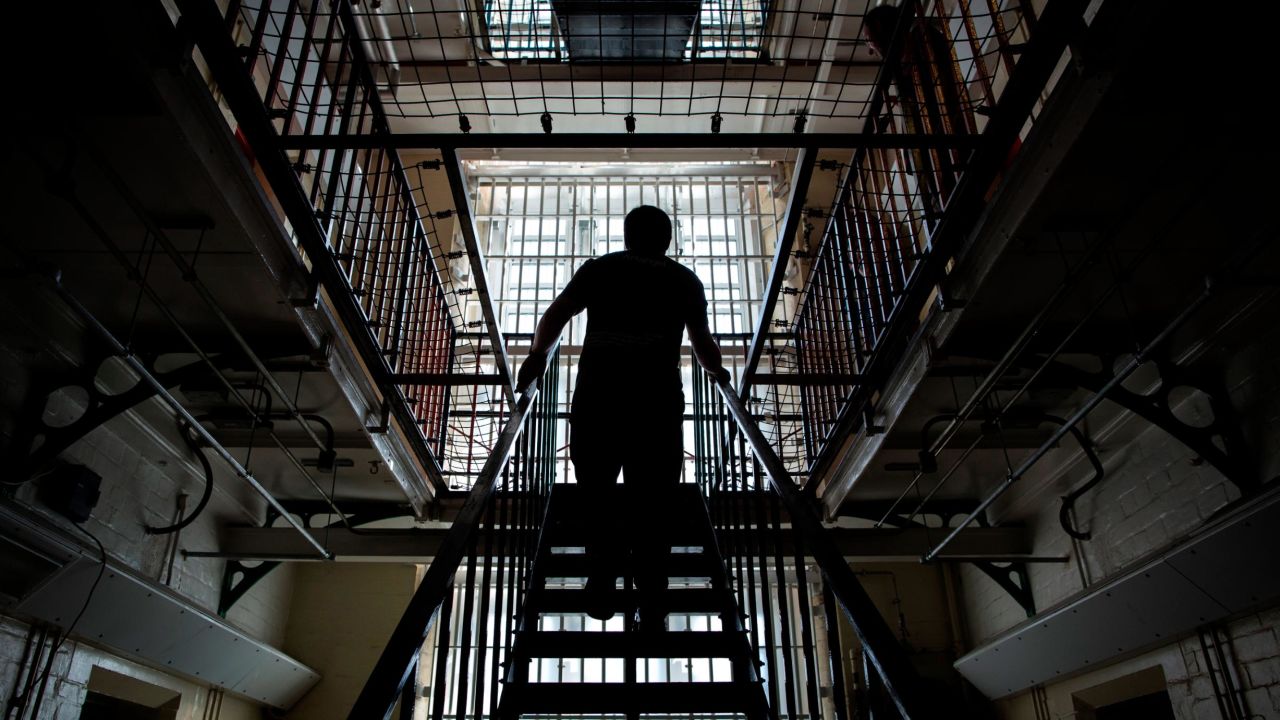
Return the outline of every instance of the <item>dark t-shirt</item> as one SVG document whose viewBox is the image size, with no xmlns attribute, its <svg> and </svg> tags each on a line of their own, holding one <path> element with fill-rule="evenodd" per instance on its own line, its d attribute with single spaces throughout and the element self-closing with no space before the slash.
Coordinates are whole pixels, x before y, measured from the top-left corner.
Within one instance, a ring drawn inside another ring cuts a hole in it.
<svg viewBox="0 0 1280 720">
<path fill-rule="evenodd" d="M 686 323 L 705 317 L 707 303 L 702 283 L 693 271 L 666 256 L 649 256 L 622 250 L 589 260 L 576 273 L 562 293 L 572 304 L 587 311 L 587 328 L 579 369 L 577 389 L 580 394 L 586 388 L 614 386 L 625 383 L 637 388 L 679 388 L 681 384 L 679 371 L 681 342 Z"/>
</svg>

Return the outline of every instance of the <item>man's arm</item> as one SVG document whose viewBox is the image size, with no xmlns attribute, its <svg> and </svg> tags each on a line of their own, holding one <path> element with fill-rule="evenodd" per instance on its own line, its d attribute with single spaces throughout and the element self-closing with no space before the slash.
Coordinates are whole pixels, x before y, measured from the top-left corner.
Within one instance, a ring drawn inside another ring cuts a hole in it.
<svg viewBox="0 0 1280 720">
<path fill-rule="evenodd" d="M 563 292 L 550 305 L 537 325 L 529 354 L 519 369 L 516 388 L 517 393 L 522 392 L 541 377 L 546 367 L 547 353 L 554 344 L 571 318 L 585 308 L 575 298 Z"/>
<path fill-rule="evenodd" d="M 688 333 L 695 357 L 703 368 L 719 382 L 724 383 L 729 382 L 730 378 L 728 371 L 723 367 L 721 350 L 711 334 L 705 312 L 701 312 L 692 317 L 687 324 Z"/>
</svg>

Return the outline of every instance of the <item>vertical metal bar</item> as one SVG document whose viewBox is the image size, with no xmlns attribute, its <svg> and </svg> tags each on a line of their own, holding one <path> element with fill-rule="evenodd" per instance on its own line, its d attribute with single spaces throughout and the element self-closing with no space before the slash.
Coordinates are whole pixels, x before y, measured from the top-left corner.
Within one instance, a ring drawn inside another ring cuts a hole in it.
<svg viewBox="0 0 1280 720">
<path fill-rule="evenodd" d="M 739 383 L 739 397 L 747 397 L 752 381 L 752 377 L 758 367 L 772 320 L 774 309 L 781 291 L 786 268 L 791 256 L 795 235 L 799 227 L 804 210 L 803 206 L 816 162 L 816 152 L 802 148 L 797 156 L 791 182 L 791 190 L 781 230 L 775 238 L 775 248 L 769 280 L 761 306 L 760 316 L 757 320 Z"/>
<path fill-rule="evenodd" d="M 280 132 L 282 137 L 289 135 L 294 124 L 302 125 L 296 122 L 297 105 L 303 88 L 305 84 L 305 72 L 312 52 L 312 48 L 315 39 L 316 21 L 319 16 L 320 3 L 313 3 L 307 14 L 307 18 L 304 26 L 301 45 L 298 60 L 295 67 L 295 74 L 287 103 L 285 107 L 286 119 Z M 306 150 L 299 150 L 298 157 L 300 161 L 306 156 Z"/>
<path fill-rule="evenodd" d="M 791 530 L 795 550 L 793 560 L 796 579 L 796 586 L 804 662 L 805 686 L 807 690 L 808 707 L 810 716 L 820 714 L 820 703 L 817 691 L 819 683 L 818 663 L 809 596 L 809 585 L 807 578 L 803 540 L 802 535 L 792 526 Z"/>
<path fill-rule="evenodd" d="M 495 597 L 494 607 L 492 612 L 494 635 L 494 656 L 491 666 L 488 701 L 491 715 L 498 706 L 501 670 L 505 663 L 510 661 L 510 639 L 512 629 L 507 621 L 507 616 L 510 610 L 511 592 L 507 570 L 510 561 L 507 541 L 510 533 L 509 517 L 512 501 L 512 493 L 510 485 L 510 468 L 506 471 L 502 492 L 496 500 L 498 504 L 497 524 L 495 530 L 497 545 L 494 555 L 494 561 L 497 565 L 493 584 Z"/>
<path fill-rule="evenodd" d="M 267 24 L 271 13 L 269 8 L 270 0 L 261 0 L 257 12 L 258 13 L 245 60 L 248 73 L 252 78 L 262 46 Z"/>
<path fill-rule="evenodd" d="M 788 680 L 778 666 L 778 651 L 774 638 L 773 624 L 775 616 L 773 609 L 773 601 L 770 596 L 771 589 L 768 574 L 768 552 L 765 539 L 768 533 L 764 532 L 768 527 L 762 496 L 769 491 L 756 489 L 750 493 L 751 523 L 753 530 L 749 535 L 755 540 L 754 547 L 758 564 L 759 595 L 761 606 L 760 619 L 763 627 L 770 700 L 771 707 L 778 708 L 781 688 Z M 752 466 L 755 471 L 755 479 L 759 478 L 758 465 L 752 459 Z M 757 482 L 754 487 L 760 488 Z"/>
<path fill-rule="evenodd" d="M 789 714 L 794 718 L 799 717 L 800 712 L 797 702 L 796 689 L 800 681 L 796 674 L 792 655 L 793 647 L 791 628 L 793 609 L 788 601 L 784 561 L 782 546 L 781 515 L 776 497 L 773 493 L 769 493 L 767 504 L 769 515 L 769 536 L 771 540 L 773 565 L 777 598 L 777 615 L 780 620 L 780 638 L 783 670 L 786 680 L 784 684 L 786 704 Z"/>
<path fill-rule="evenodd" d="M 825 577 L 822 581 L 823 591 L 823 602 L 827 633 L 828 662 L 830 667 L 832 700 L 835 707 L 836 720 L 848 720 L 848 705 L 846 695 L 843 656 L 839 624 L 840 620 L 836 599 Z"/>
<path fill-rule="evenodd" d="M 264 105 L 269 111 L 273 110 L 278 87 L 288 53 L 288 47 L 300 0 L 289 0 L 283 23 L 281 27 L 276 56 L 272 65 L 267 85 L 264 94 Z M 284 126 L 289 125 L 287 116 L 284 122 Z"/>
<path fill-rule="evenodd" d="M 454 203 L 456 221 L 463 234 L 471 269 L 474 288 L 482 309 L 494 355 L 495 371 L 501 376 L 503 393 L 512 408 L 516 403 L 505 342 L 497 317 L 488 283 L 483 251 L 479 246 L 474 217 L 461 163 L 455 150 L 446 148 L 441 150 L 443 164 L 447 172 Z"/>
<path fill-rule="evenodd" d="M 490 611 L 490 604 L 492 572 L 495 556 L 493 552 L 495 501 L 489 502 L 482 530 L 484 537 L 483 564 L 479 589 L 480 597 L 476 645 L 476 671 L 474 675 L 475 691 L 473 717 L 478 719 L 483 715 L 487 674 L 485 664 L 488 655 L 487 648 Z"/>
<path fill-rule="evenodd" d="M 450 582 L 445 593 L 436 624 L 437 630 L 437 651 L 434 669 L 435 673 L 434 685 L 432 689 L 433 697 L 433 705 L 431 713 L 432 720 L 443 720 L 445 707 L 446 693 L 449 687 L 447 667 L 449 658 L 451 621 L 455 590 L 454 585 Z"/>
<path fill-rule="evenodd" d="M 457 663 L 458 674 L 455 686 L 457 690 L 456 701 L 454 706 L 455 720 L 464 720 L 467 703 L 467 694 L 471 686 L 471 652 L 474 639 L 472 625 L 474 618 L 475 594 L 475 579 L 477 559 L 476 548 L 477 542 L 474 537 L 470 544 L 466 564 L 466 573 L 463 588 L 463 609 L 461 617 L 462 623 L 458 639 L 459 653 Z"/>
</svg>

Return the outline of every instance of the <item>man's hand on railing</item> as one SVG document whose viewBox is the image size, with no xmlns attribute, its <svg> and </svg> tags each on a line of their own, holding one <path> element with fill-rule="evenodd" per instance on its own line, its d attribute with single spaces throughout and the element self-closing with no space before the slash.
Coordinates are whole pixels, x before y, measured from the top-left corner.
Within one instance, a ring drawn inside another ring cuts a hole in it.
<svg viewBox="0 0 1280 720">
<path fill-rule="evenodd" d="M 725 385 L 731 383 L 731 376 L 728 370 L 721 365 L 713 368 L 706 368 L 705 370 L 715 381 L 719 385 Z"/>
<path fill-rule="evenodd" d="M 547 356 L 545 352 L 531 352 L 520 366 L 517 376 L 517 381 L 515 390 L 517 394 L 525 391 L 544 374 L 547 364 Z"/>
</svg>

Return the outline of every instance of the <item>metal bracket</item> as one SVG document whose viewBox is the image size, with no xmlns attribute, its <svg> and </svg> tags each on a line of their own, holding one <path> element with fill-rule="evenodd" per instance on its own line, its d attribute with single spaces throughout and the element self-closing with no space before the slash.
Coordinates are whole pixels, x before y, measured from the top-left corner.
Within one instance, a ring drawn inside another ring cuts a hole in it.
<svg viewBox="0 0 1280 720">
<path fill-rule="evenodd" d="M 1159 374 L 1160 386 L 1149 395 L 1138 394 L 1121 386 L 1111 390 L 1107 398 L 1161 429 L 1193 451 L 1239 488 L 1244 495 L 1252 495 L 1258 488 L 1256 466 L 1249 457 L 1237 415 L 1221 382 L 1205 373 L 1192 370 L 1163 355 L 1152 359 Z M 1103 371 L 1092 373 L 1055 360 L 1050 362 L 1044 377 L 1065 380 L 1095 393 L 1111 379 L 1116 356 L 1099 356 Z M 1198 390 L 1206 395 L 1214 418 L 1208 425 L 1201 427 L 1186 424 L 1175 416 L 1170 407 L 1173 391 L 1179 388 Z"/>
<path fill-rule="evenodd" d="M 225 564 L 221 583 L 217 614 L 225 618 L 229 610 L 260 581 L 282 563 L 278 561 L 245 561 L 228 559 Z M 399 507 L 387 507 L 380 509 L 360 509 L 346 517 L 352 527 L 392 518 L 413 517 L 411 509 Z M 338 528 L 345 527 L 340 519 L 320 528 L 315 528 L 311 520 L 318 515 L 330 515 L 333 511 L 326 506 L 314 503 L 304 505 L 284 501 L 285 508 L 300 518 L 303 526 L 309 529 Z M 269 507 L 262 527 L 272 527 L 281 514 Z"/>
<path fill-rule="evenodd" d="M 927 511 L 910 518 L 896 512 L 884 516 L 885 509 L 889 507 L 889 501 L 861 502 L 847 510 L 842 507 L 840 514 L 876 521 L 883 519 L 885 524 L 898 528 L 915 527 L 949 527 L 953 518 L 967 515 L 979 506 L 979 501 L 975 499 L 960 500 L 939 500 L 930 504 Z M 983 560 L 972 562 L 973 566 L 988 576 L 1012 598 L 1031 617 L 1036 613 L 1026 562 L 998 562 Z M 930 517 L 935 519 L 937 524 L 927 524 L 921 521 Z M 985 527 L 991 527 L 981 518 L 979 523 Z"/>
</svg>

